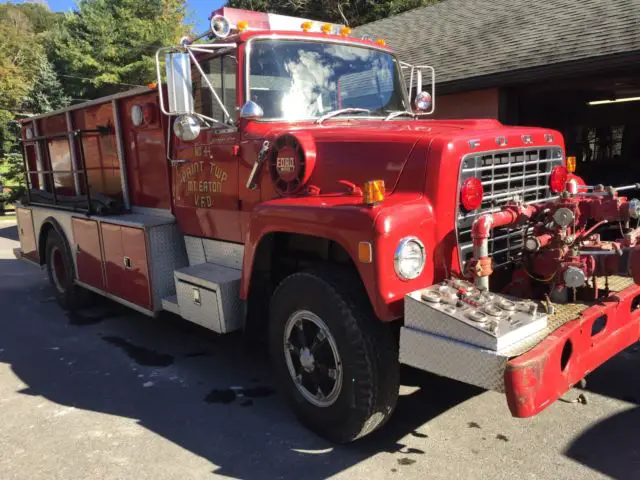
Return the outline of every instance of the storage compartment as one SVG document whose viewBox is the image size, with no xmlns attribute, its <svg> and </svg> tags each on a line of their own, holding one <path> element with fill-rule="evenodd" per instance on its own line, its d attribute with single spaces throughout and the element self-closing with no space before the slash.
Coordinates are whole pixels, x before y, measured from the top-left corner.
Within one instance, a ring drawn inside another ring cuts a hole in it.
<svg viewBox="0 0 640 480">
<path fill-rule="evenodd" d="M 215 291 L 209 290 L 203 287 L 180 281 L 177 282 L 177 293 L 180 315 L 187 320 L 219 333 L 223 333 L 222 326 L 220 322 L 219 307 L 218 297 Z"/>
<path fill-rule="evenodd" d="M 149 279 L 145 232 L 143 229 L 107 223 L 101 223 L 101 229 L 103 245 L 106 280 L 106 291 L 121 298 L 146 308 L 151 308 L 150 286 Z"/>
<path fill-rule="evenodd" d="M 35 236 L 32 216 L 32 212 L 28 209 L 22 208 L 17 208 L 16 213 L 17 223 L 21 248 L 23 256 L 35 261 L 38 261 L 37 243 Z"/>
<path fill-rule="evenodd" d="M 241 274 L 240 270 L 213 264 L 204 263 L 175 271 L 176 290 L 179 314 L 184 318 L 219 333 L 228 333 L 242 328 L 244 319 L 244 305 L 240 302 L 239 293 Z"/>
<path fill-rule="evenodd" d="M 88 285 L 104 290 L 105 285 L 98 224 L 96 221 L 77 218 L 72 218 L 73 237 L 75 244 L 76 255 L 77 273 L 78 280 Z"/>
</svg>

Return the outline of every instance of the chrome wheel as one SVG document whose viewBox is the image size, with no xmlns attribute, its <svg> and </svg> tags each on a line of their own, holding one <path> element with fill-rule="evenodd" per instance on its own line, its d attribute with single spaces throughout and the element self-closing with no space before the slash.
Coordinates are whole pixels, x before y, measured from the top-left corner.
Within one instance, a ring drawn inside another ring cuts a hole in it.
<svg viewBox="0 0 640 480">
<path fill-rule="evenodd" d="M 335 402 L 341 392 L 343 369 L 336 343 L 327 325 L 314 313 L 304 310 L 300 310 L 293 313 L 286 322 L 283 339 L 284 353 L 287 366 L 292 379 L 298 390 L 309 402 L 319 407 L 329 407 Z"/>
</svg>

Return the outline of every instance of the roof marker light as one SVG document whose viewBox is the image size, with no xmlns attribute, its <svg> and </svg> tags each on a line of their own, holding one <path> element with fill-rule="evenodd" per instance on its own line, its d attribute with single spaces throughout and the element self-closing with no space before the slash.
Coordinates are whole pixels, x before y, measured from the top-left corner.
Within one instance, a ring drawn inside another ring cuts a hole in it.
<svg viewBox="0 0 640 480">
<path fill-rule="evenodd" d="M 301 24 L 301 27 L 304 32 L 308 32 L 312 29 L 313 25 L 313 22 L 309 21 L 306 21 Z"/>
<path fill-rule="evenodd" d="M 321 27 L 321 31 L 326 34 L 327 34 L 331 33 L 332 29 L 332 25 L 328 23 L 324 23 Z"/>
<path fill-rule="evenodd" d="M 352 30 L 351 28 L 347 26 L 343 26 L 340 30 L 340 35 L 344 36 L 348 36 L 351 34 Z"/>
<path fill-rule="evenodd" d="M 241 21 L 238 21 L 236 26 L 239 32 L 243 32 L 248 29 L 249 25 L 248 21 L 244 20 L 239 20 Z"/>
<path fill-rule="evenodd" d="M 376 44 L 380 45 L 378 46 L 384 46 L 382 47 L 386 46 L 386 41 L 383 39 L 380 38 L 376 40 Z"/>
</svg>

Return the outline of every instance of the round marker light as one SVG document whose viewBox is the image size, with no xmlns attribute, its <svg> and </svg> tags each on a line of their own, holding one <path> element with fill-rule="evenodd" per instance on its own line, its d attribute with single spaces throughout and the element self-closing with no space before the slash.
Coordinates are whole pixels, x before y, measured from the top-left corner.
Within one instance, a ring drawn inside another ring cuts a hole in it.
<svg viewBox="0 0 640 480">
<path fill-rule="evenodd" d="M 309 21 L 306 21 L 301 24 L 301 27 L 304 32 L 309 32 L 313 27 L 313 22 Z"/>
<path fill-rule="evenodd" d="M 415 279 L 421 274 L 425 264 L 425 248 L 421 241 L 415 237 L 405 237 L 400 242 L 395 252 L 394 265 L 396 274 L 402 279 L 407 280 Z"/>
<path fill-rule="evenodd" d="M 549 187 L 553 193 L 559 193 L 565 190 L 566 185 L 568 178 L 568 173 L 567 169 L 563 166 L 556 166 L 552 171 L 549 177 Z"/>
<path fill-rule="evenodd" d="M 466 211 L 472 211 L 480 208 L 483 198 L 483 187 L 481 182 L 478 178 L 472 177 L 465 180 L 462 186 L 460 196 L 461 194 L 460 200 L 463 207 Z"/>
<path fill-rule="evenodd" d="M 348 36 L 351 34 L 352 30 L 351 28 L 347 26 L 343 26 L 340 30 L 340 35 L 344 36 Z"/>
<path fill-rule="evenodd" d="M 386 42 L 385 40 L 380 38 L 381 39 L 377 39 L 375 43 L 380 46 L 386 46 Z"/>
<path fill-rule="evenodd" d="M 332 25 L 327 23 L 326 23 L 321 26 L 321 31 L 326 34 L 327 34 L 331 33 L 332 29 Z"/>
</svg>

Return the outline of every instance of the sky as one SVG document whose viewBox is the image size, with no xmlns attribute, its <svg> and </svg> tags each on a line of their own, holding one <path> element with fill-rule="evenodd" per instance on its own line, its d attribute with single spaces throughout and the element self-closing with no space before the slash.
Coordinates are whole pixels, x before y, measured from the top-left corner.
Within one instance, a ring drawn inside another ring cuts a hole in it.
<svg viewBox="0 0 640 480">
<path fill-rule="evenodd" d="M 208 23 L 207 19 L 211 12 L 222 6 L 226 0 L 187 0 L 188 11 L 189 11 L 188 21 L 196 26 L 195 31 L 200 32 L 206 30 Z M 76 0 L 31 0 L 31 3 L 47 3 L 52 11 L 67 11 L 74 8 L 76 4 Z M 21 3 L 21 0 L 13 0 L 12 3 Z M 0 0 L 0 3 L 4 3 L 5 0 Z"/>
</svg>

